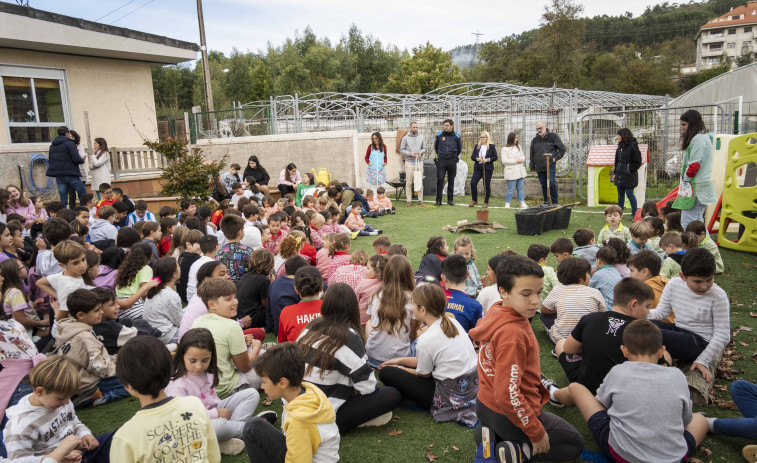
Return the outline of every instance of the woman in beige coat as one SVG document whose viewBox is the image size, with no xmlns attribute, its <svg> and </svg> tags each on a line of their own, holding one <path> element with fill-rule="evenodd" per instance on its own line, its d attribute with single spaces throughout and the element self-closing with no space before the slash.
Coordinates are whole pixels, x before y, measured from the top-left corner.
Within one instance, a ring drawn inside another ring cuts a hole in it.
<svg viewBox="0 0 757 463">
<path fill-rule="evenodd" d="M 500 158 L 504 166 L 504 177 L 507 182 L 506 203 L 506 208 L 510 208 L 510 204 L 514 192 L 517 188 L 517 197 L 522 209 L 527 208 L 524 198 L 524 182 L 527 174 L 524 164 L 525 156 L 519 145 L 519 136 L 514 132 L 510 132 L 507 139 L 507 144 L 502 150 L 502 154 Z"/>
</svg>

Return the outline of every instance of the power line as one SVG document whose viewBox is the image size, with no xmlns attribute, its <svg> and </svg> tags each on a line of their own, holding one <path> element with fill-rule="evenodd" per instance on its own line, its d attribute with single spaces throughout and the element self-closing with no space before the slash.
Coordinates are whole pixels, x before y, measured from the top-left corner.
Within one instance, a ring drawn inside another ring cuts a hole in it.
<svg viewBox="0 0 757 463">
<path fill-rule="evenodd" d="M 149 0 L 149 1 L 140 6 L 126 14 L 111 22 L 110 24 L 113 24 L 118 21 L 128 16 L 146 6 L 156 0 Z"/>
<path fill-rule="evenodd" d="M 104 18 L 127 6 L 137 0 L 131 0 L 126 3 L 106 14 L 96 19 L 95 18 L 95 22 L 99 21 Z"/>
</svg>

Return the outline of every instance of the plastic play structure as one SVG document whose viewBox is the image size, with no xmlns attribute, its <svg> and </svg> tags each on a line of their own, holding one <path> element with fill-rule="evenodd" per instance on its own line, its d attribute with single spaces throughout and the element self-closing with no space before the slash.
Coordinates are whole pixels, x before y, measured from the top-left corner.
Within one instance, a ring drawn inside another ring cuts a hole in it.
<svg viewBox="0 0 757 463">
<path fill-rule="evenodd" d="M 724 176 L 722 204 L 720 212 L 720 226 L 718 232 L 718 238 L 719 246 L 740 251 L 757 252 L 757 186 L 757 142 L 757 132 L 741 136 L 732 137 L 727 145 L 727 155 Z M 736 241 L 729 239 L 726 235 L 729 225 L 734 223 L 741 225 Z"/>
<path fill-rule="evenodd" d="M 592 145 L 587 159 L 588 173 L 587 206 L 592 207 L 602 204 L 617 204 L 618 199 L 617 188 L 610 180 L 610 171 L 614 167 L 617 145 Z M 639 207 L 643 204 L 646 198 L 647 169 L 648 165 L 649 149 L 648 144 L 639 145 L 642 157 L 642 164 L 638 171 L 639 184 L 635 190 L 635 193 Z"/>
</svg>

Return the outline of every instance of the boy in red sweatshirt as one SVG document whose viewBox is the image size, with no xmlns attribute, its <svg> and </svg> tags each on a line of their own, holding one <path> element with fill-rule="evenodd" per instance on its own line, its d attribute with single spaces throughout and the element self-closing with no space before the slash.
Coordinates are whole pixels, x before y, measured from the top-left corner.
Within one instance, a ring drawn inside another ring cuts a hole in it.
<svg viewBox="0 0 757 463">
<path fill-rule="evenodd" d="M 581 434 L 563 419 L 542 410 L 542 406 L 549 400 L 549 394 L 542 384 L 538 343 L 528 320 L 534 316 L 540 304 L 544 272 L 537 263 L 523 256 L 506 256 L 497 266 L 496 272 L 498 289 L 503 301 L 494 305 L 469 333 L 471 338 L 480 343 L 478 366 L 479 386 L 476 411 L 484 433 L 496 440 L 495 453 L 498 462 L 517 463 L 533 460 L 570 461 L 577 459 L 581 454 L 584 444 Z"/>
</svg>

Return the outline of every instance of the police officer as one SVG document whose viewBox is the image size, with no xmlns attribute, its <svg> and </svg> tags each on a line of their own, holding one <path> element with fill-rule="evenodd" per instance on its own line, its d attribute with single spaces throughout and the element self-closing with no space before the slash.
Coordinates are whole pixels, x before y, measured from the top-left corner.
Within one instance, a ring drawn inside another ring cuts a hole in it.
<svg viewBox="0 0 757 463">
<path fill-rule="evenodd" d="M 434 148 L 437 155 L 436 168 L 437 166 L 437 183 L 436 206 L 441 206 L 442 196 L 442 190 L 446 173 L 447 177 L 448 187 L 447 191 L 448 205 L 453 205 L 454 181 L 456 173 L 457 164 L 462 150 L 460 135 L 454 131 L 454 122 L 450 119 L 443 120 L 443 130 L 437 133 L 434 144 Z"/>
</svg>

